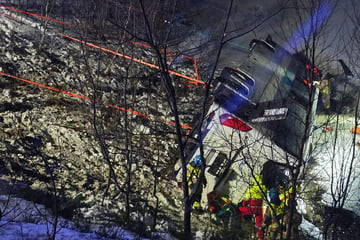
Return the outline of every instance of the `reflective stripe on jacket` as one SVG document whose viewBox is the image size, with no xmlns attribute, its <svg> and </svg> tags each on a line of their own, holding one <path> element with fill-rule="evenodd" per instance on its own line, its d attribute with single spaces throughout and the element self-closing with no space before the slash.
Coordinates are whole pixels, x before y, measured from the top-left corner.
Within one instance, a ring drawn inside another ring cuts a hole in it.
<svg viewBox="0 0 360 240">
<path fill-rule="evenodd" d="M 187 169 L 187 179 L 189 186 L 196 183 L 198 178 L 199 178 L 201 172 L 201 168 L 200 167 L 196 167 L 190 164 L 188 164 Z"/>
</svg>

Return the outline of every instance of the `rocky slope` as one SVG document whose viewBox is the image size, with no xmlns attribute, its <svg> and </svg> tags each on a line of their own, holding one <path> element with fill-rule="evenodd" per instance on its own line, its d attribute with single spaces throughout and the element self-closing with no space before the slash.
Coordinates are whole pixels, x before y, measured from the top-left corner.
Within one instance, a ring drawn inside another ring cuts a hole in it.
<svg viewBox="0 0 360 240">
<path fill-rule="evenodd" d="M 2 186 L 2 194 L 18 193 L 23 197 L 38 203 L 42 203 L 63 215 L 77 220 L 79 224 L 105 223 L 122 224 L 128 193 L 131 211 L 132 229 L 145 232 L 152 227 L 156 216 L 156 229 L 162 231 L 177 232 L 181 223 L 181 190 L 177 188 L 171 180 L 173 165 L 176 159 L 176 149 L 173 126 L 166 122 L 172 119 L 166 101 L 166 95 L 161 89 L 160 81 L 155 70 L 127 60 L 74 41 L 62 37 L 54 24 L 45 31 L 39 21 L 32 17 L 19 14 L 0 8 L 0 50 L 2 58 L 0 60 L 0 92 L 0 150 L 1 178 L 8 182 Z M 182 93 L 179 101 L 184 122 L 190 124 L 193 116 L 184 113 L 194 112 L 198 102 L 194 96 L 202 89 L 188 88 L 181 79 L 175 77 L 177 90 Z M 145 61 L 155 61 L 150 50 L 113 40 L 97 41 L 100 46 L 141 57 Z M 69 29 L 66 34 L 80 37 L 81 33 Z M 88 34 L 87 42 L 97 40 Z M 191 74 L 191 70 L 181 69 L 182 73 Z M 40 46 L 42 35 L 45 39 Z M 131 110 L 123 111 L 125 106 Z M 109 164 L 115 172 L 109 170 Z M 54 201 L 59 204 L 55 208 Z"/>
</svg>

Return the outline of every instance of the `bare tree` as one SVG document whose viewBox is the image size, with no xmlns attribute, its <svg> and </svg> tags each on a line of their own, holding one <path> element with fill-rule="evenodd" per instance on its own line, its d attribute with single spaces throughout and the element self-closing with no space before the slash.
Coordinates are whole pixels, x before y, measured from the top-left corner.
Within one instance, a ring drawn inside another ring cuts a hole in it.
<svg viewBox="0 0 360 240">
<path fill-rule="evenodd" d="M 45 37 L 46 37 L 46 33 L 48 29 L 49 20 L 49 16 L 50 16 L 53 10 L 55 4 L 53 0 L 47 0 L 44 7 L 44 13 L 45 17 L 42 28 L 44 28 L 43 29 L 40 41 L 39 40 L 38 49 L 40 51 L 42 49 Z"/>
<path fill-rule="evenodd" d="M 84 91 L 91 93 L 92 108 L 91 119 L 98 144 L 108 168 L 107 182 L 103 197 L 109 197 L 113 200 L 121 196 L 125 205 L 123 218 L 128 227 L 134 227 L 131 223 L 137 220 L 131 215 L 134 211 L 138 213 L 139 219 L 147 215 L 146 209 L 154 215 L 151 228 L 155 228 L 158 208 L 158 200 L 156 196 L 159 173 L 160 155 L 153 164 L 154 157 L 150 153 L 146 146 L 163 134 L 158 123 L 149 121 L 146 115 L 138 113 L 135 119 L 131 109 L 141 109 L 147 112 L 154 111 L 147 105 L 153 100 L 150 95 L 153 81 L 158 80 L 153 75 L 144 75 L 147 71 L 135 61 L 139 53 L 144 51 L 137 48 L 128 33 L 132 27 L 129 23 L 133 23 L 133 8 L 128 6 L 124 3 L 125 7 L 119 9 L 119 11 L 125 10 L 126 15 L 124 25 L 116 26 L 116 31 L 111 32 L 114 36 L 105 31 L 100 34 L 103 36 L 116 39 L 117 51 L 126 54 L 125 58 L 109 55 L 105 56 L 102 51 L 95 51 L 96 61 L 95 65 L 87 59 L 91 51 L 83 44 L 83 57 L 88 75 L 88 81 L 79 84 Z M 153 195 L 156 201 L 154 209 L 147 200 L 148 194 L 140 196 L 140 191 L 148 186 L 140 186 L 134 181 L 139 179 L 143 181 L 136 173 L 145 164 L 150 165 L 154 175 L 152 177 L 146 176 L 146 182 L 153 182 Z M 138 98 L 143 94 L 149 94 L 147 102 Z M 147 226 L 139 222 L 137 226 L 142 232 Z M 108 16 L 104 13 L 102 22 L 109 24 Z M 104 86 L 104 81 L 109 81 L 109 86 Z M 146 127 L 138 127 L 145 123 Z M 145 139 L 149 139 L 149 143 L 145 143 Z M 158 148 L 155 142 L 154 147 Z"/>
<path fill-rule="evenodd" d="M 192 205 L 195 200 L 195 195 L 203 182 L 204 176 L 205 164 L 203 164 L 202 170 L 197 184 L 193 193 L 189 196 L 189 188 L 187 180 L 187 165 L 188 163 L 185 154 L 185 145 L 184 138 L 185 134 L 181 127 L 181 122 L 179 116 L 179 109 L 173 80 L 169 73 L 169 65 L 166 52 L 167 48 L 167 44 L 171 31 L 171 26 L 167 28 L 160 28 L 160 31 L 156 31 L 154 24 L 166 24 L 167 19 L 161 18 L 157 21 L 152 20 L 158 16 L 154 15 L 148 15 L 148 10 L 143 1 L 139 1 L 144 18 L 144 22 L 146 31 L 145 35 L 147 41 L 155 52 L 158 64 L 160 68 L 160 76 L 164 88 L 168 97 L 168 103 L 175 121 L 176 134 L 179 158 L 181 162 L 184 205 L 184 237 L 188 239 L 192 239 L 191 228 L 191 217 Z M 209 96 L 209 88 L 214 75 L 217 63 L 215 64 L 208 83 L 206 85 L 206 94 L 204 98 L 204 102 L 202 111 L 202 116 L 199 122 L 201 122 L 205 117 L 205 104 Z M 172 5 L 170 19 L 173 19 L 177 9 L 178 2 L 170 4 Z M 230 14 L 232 5 L 232 1 L 230 1 L 226 22 L 227 24 Z M 218 52 L 218 60 L 221 50 L 221 46 Z M 202 161 L 205 162 L 202 151 Z M 224 33 L 226 30 L 226 24 L 224 29 Z M 164 10 L 164 7 L 160 8 Z"/>
<path fill-rule="evenodd" d="M 329 192 L 326 196 L 327 204 L 331 206 L 326 209 L 325 213 L 324 232 L 325 239 L 341 239 L 352 238 L 352 225 L 356 223 L 353 211 L 357 208 L 352 202 L 357 200 L 352 193 L 357 187 L 359 179 L 357 168 L 357 160 L 359 157 L 358 144 L 358 137 L 355 130 L 359 127 L 359 76 L 353 59 L 357 58 L 359 50 L 359 43 L 357 34 L 354 34 L 353 29 L 347 27 L 343 29 L 344 31 L 344 36 L 349 36 L 343 40 L 345 53 L 344 57 L 349 62 L 350 70 L 342 63 L 341 74 L 343 82 L 343 86 L 338 93 L 341 97 L 337 99 L 336 111 L 333 117 L 333 122 L 334 134 L 330 137 L 331 141 L 329 144 L 331 150 L 328 155 L 332 170 L 330 174 L 331 179 Z M 353 7 L 354 12 L 349 12 L 347 16 L 346 23 L 350 26 L 358 23 L 356 10 L 357 6 L 351 0 L 348 4 Z M 344 127 L 347 131 L 343 131 Z"/>
<path fill-rule="evenodd" d="M 180 127 L 180 122 L 178 117 L 179 109 L 174 88 L 174 82 L 169 73 L 168 60 L 166 55 L 160 51 L 160 46 L 166 50 L 166 40 L 170 33 L 171 25 L 165 34 L 165 38 L 158 35 L 153 26 L 154 23 L 151 17 L 147 12 L 149 11 L 143 1 L 140 1 L 141 8 L 144 15 L 146 34 L 145 32 L 146 40 L 152 47 L 157 57 L 158 64 L 160 67 L 160 75 L 169 100 L 169 105 L 176 124 L 176 128 L 177 144 L 179 148 L 179 159 L 181 160 L 182 182 L 184 201 L 184 233 L 186 237 L 191 238 L 191 206 L 195 199 L 195 194 L 189 194 L 189 191 L 187 181 L 187 166 L 188 162 L 185 149 L 188 139 L 184 138 L 184 134 Z M 249 31 L 241 33 L 237 30 L 232 31 L 228 29 L 228 25 L 232 10 L 233 5 L 233 1 L 229 1 L 228 10 L 227 9 L 223 27 L 216 41 L 216 49 L 215 60 L 208 71 L 208 75 L 205 82 L 205 90 L 202 102 L 200 114 L 199 123 L 203 122 L 205 118 L 209 99 L 212 80 L 214 79 L 223 45 L 236 37 L 246 35 Z M 203 164 L 199 180 L 193 193 L 197 193 L 198 190 L 203 181 L 206 161 L 204 157 L 203 144 L 202 139 L 197 139 L 200 147 L 200 153 Z M 228 31 L 238 35 L 232 36 L 228 39 L 226 37 Z M 201 137 L 201 128 L 197 128 L 197 135 Z M 283 10 L 284 6 L 282 4 L 279 11 Z M 261 25 L 263 23 L 259 23 L 255 28 Z M 276 15 L 279 12 L 275 12 L 272 16 Z M 162 23 L 155 22 L 158 26 Z M 177 6 L 175 2 L 173 6 Z M 234 151 L 238 151 L 237 147 Z"/>
<path fill-rule="evenodd" d="M 337 1 L 312 1 L 311 3 L 306 1 L 296 1 L 294 7 L 295 15 L 291 20 L 295 21 L 296 31 L 289 35 L 289 28 L 283 28 L 281 31 L 287 43 L 297 52 L 302 51 L 311 66 L 319 67 L 322 71 L 322 78 L 329 79 L 332 92 L 328 99 L 329 104 L 331 99 L 331 110 L 330 105 L 323 116 L 326 107 L 325 91 L 320 93 L 319 103 L 320 109 L 317 111 L 321 114 L 317 119 L 324 118 L 327 120 L 321 122 L 322 125 L 314 127 L 311 124 L 311 114 L 314 110 L 310 108 L 306 110 L 306 118 L 303 119 L 305 128 L 305 133 L 300 139 L 299 158 L 294 162 L 289 160 L 288 164 L 294 167 L 291 172 L 292 186 L 295 191 L 290 200 L 290 220 L 286 225 L 286 239 L 290 239 L 291 235 L 292 219 L 295 212 L 295 198 L 298 193 L 296 186 L 310 174 L 307 170 L 309 169 L 308 162 L 309 156 L 316 158 L 320 148 L 319 142 L 313 142 L 312 147 L 309 152 L 310 155 L 304 155 L 306 148 L 306 143 L 311 136 L 319 134 L 319 128 L 323 129 L 324 135 L 328 131 L 333 131 L 333 138 L 331 138 L 332 153 L 328 156 L 331 163 L 332 174 L 330 174 L 331 184 L 329 185 L 332 198 L 333 209 L 337 211 L 343 207 L 353 178 L 352 175 L 356 149 L 354 138 L 344 151 L 352 154 L 342 157 L 338 156 L 339 150 L 339 146 L 343 146 L 340 140 L 342 133 L 341 129 L 343 125 L 340 117 L 343 113 L 339 111 L 339 105 L 344 106 L 344 101 L 333 98 L 336 94 L 345 96 L 346 92 L 339 93 L 335 84 L 339 84 L 332 78 L 340 75 L 344 76 L 343 69 L 339 68 L 334 72 L 335 67 L 334 64 L 345 54 L 345 48 L 343 44 L 348 45 L 351 40 L 352 34 L 347 34 L 341 35 L 342 30 L 334 27 L 334 17 L 341 12 L 338 6 L 341 3 Z M 309 71 L 305 78 L 313 84 L 317 73 L 313 71 Z M 315 89 L 313 86 L 309 92 L 310 96 L 314 94 Z M 329 226 L 325 225 L 325 232 L 328 232 Z M 336 239 L 336 233 L 333 232 L 333 239 Z M 294 21 L 293 23 L 287 26 L 294 26 Z M 336 21 L 342 21 L 340 18 Z"/>
</svg>

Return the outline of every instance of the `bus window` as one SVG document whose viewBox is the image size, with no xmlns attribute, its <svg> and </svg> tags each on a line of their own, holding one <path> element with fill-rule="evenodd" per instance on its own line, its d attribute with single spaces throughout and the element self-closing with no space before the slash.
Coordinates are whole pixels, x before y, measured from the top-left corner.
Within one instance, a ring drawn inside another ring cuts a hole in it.
<svg viewBox="0 0 360 240">
<path fill-rule="evenodd" d="M 221 176 L 221 175 L 225 169 L 225 168 L 227 165 L 228 160 L 226 154 L 220 152 L 216 158 L 213 163 L 208 170 L 208 172 L 212 175 L 217 177 Z"/>
</svg>

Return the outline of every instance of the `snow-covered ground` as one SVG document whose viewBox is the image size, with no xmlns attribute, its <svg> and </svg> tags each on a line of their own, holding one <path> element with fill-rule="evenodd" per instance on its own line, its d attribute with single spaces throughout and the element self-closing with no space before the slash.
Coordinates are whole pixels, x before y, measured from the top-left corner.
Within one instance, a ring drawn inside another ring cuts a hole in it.
<svg viewBox="0 0 360 240">
<path fill-rule="evenodd" d="M 323 235 L 321 230 L 313 224 L 305 219 L 306 218 L 302 218 L 302 221 L 300 225 L 300 229 L 307 235 L 319 240 L 321 240 L 323 239 Z"/>
<path fill-rule="evenodd" d="M 18 198 L 10 197 L 6 195 L 0 195 L 0 208 L 2 213 L 2 217 L 0 223 L 0 239 L 5 240 L 48 240 L 52 233 L 54 217 L 41 205 Z M 146 239 L 144 238 L 140 238 L 135 234 L 118 227 L 111 230 L 111 237 L 104 237 L 104 231 L 101 235 L 101 228 L 94 226 L 90 227 L 89 232 L 80 232 L 75 226 L 75 224 L 60 217 L 56 232 L 56 240 L 95 240 L 100 239 L 104 240 L 113 239 Z M 106 232 L 106 234 L 110 234 L 110 232 Z"/>
<path fill-rule="evenodd" d="M 341 115 L 337 118 L 336 116 L 330 117 L 326 120 L 327 124 L 323 127 L 331 127 L 332 129 L 327 132 L 323 132 L 321 128 L 317 130 L 315 136 L 315 144 L 317 147 L 315 151 L 316 166 L 312 173 L 319 178 L 318 182 L 326 191 L 323 196 L 323 200 L 326 205 L 331 206 L 334 201 L 332 197 L 333 196 L 337 197 L 342 195 L 346 199 L 345 202 L 344 207 L 360 215 L 360 148 L 357 144 L 360 140 L 360 136 L 352 134 L 350 131 L 356 124 L 354 117 L 347 115 Z"/>
<path fill-rule="evenodd" d="M 49 226 L 42 224 L 36 224 L 24 222 L 16 222 L 0 221 L 1 228 L 0 229 L 0 238 L 6 240 L 33 240 L 31 239 L 45 240 L 49 238 Z M 56 234 L 56 240 L 69 240 L 67 239 L 75 240 L 92 240 L 101 239 L 105 240 L 111 238 L 105 238 L 98 235 L 94 233 L 82 233 L 74 230 L 63 228 L 58 230 Z M 132 239 L 137 238 L 132 234 L 125 232 L 121 237 L 121 239 Z"/>
<path fill-rule="evenodd" d="M 51 229 L 48 225 L 42 224 L 37 224 L 25 222 L 18 222 L 2 220 L 0 223 L 0 239 L 5 240 L 45 240 L 49 239 L 49 232 Z M 117 229 L 116 233 L 111 238 L 103 237 L 99 234 L 93 233 L 80 232 L 76 230 L 67 228 L 62 228 L 57 231 L 56 236 L 56 240 L 112 240 L 116 239 L 127 240 L 131 240 L 135 239 L 140 240 L 145 240 L 148 238 L 142 238 L 133 233 L 120 228 Z M 155 233 L 153 239 L 176 240 L 170 234 L 166 233 Z"/>
</svg>

